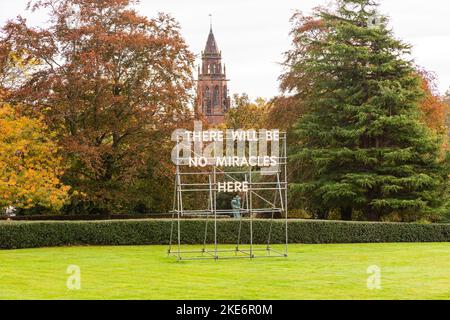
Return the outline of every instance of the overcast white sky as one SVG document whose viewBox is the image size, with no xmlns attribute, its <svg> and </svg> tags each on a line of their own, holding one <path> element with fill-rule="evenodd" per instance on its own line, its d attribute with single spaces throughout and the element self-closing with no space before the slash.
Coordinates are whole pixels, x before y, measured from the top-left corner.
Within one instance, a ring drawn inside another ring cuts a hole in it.
<svg viewBox="0 0 450 320">
<path fill-rule="evenodd" d="M 229 86 L 232 94 L 246 92 L 253 98 L 259 96 L 269 98 L 279 93 L 277 79 L 281 71 L 279 64 L 282 60 L 282 53 L 290 47 L 289 31 L 290 27 L 289 19 L 295 8 L 309 14 L 314 6 L 327 4 L 329 0 L 166 0 L 141 0 L 138 11 L 142 14 L 152 18 L 158 12 L 170 13 L 180 22 L 183 34 L 192 51 L 197 54 L 204 48 L 209 30 L 209 14 L 213 14 L 213 29 L 227 67 L 227 74 L 231 81 Z M 420 66 L 437 74 L 439 90 L 443 93 L 450 87 L 450 0 L 380 0 L 382 13 L 390 16 L 392 26 L 396 35 L 414 46 L 413 57 Z M 31 24 L 44 22 L 46 17 L 24 12 L 28 0 L 0 0 L 0 25 L 20 14 L 28 16 Z"/>
</svg>

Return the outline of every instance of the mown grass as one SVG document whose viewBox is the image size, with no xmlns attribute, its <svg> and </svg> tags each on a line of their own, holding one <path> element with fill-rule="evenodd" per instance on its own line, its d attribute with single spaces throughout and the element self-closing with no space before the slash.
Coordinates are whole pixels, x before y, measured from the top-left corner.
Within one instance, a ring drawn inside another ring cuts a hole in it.
<svg viewBox="0 0 450 320">
<path fill-rule="evenodd" d="M 450 243 L 384 243 L 379 244 L 297 245 L 289 245 L 289 258 L 255 259 L 193 261 L 179 261 L 166 255 L 167 246 L 80 247 L 69 247 L 9 250 L 0 251 L 0 299 L 233 299 L 450 299 Z M 68 265 L 78 265 L 81 271 L 81 290 L 68 290 L 66 283 L 68 277 L 67 270 Z M 381 290 L 368 290 L 367 285 L 367 268 L 376 264 L 381 270 Z M 193 246 L 186 246 L 185 248 L 200 248 Z"/>
</svg>

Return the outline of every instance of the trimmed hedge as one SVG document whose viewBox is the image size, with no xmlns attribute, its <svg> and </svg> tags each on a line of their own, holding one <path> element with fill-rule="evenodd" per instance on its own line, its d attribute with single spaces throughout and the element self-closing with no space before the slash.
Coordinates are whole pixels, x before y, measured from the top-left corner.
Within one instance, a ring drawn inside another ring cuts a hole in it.
<svg viewBox="0 0 450 320">
<path fill-rule="evenodd" d="M 105 215 L 97 214 L 91 214 L 69 215 L 19 215 L 12 217 L 4 216 L 0 216 L 0 220 L 29 221 L 73 221 L 96 220 L 129 220 L 156 219 L 160 219 L 169 218 L 173 215 L 170 213 L 156 213 L 152 214 L 103 214 Z"/>
<path fill-rule="evenodd" d="M 0 222 L 0 248 L 7 249 L 79 245 L 134 245 L 167 244 L 169 240 L 171 221 L 166 219 L 160 220 L 122 220 L 100 221 L 54 221 L 30 222 L 8 221 Z M 303 220 L 289 220 L 289 243 L 349 243 L 394 242 L 448 242 L 450 238 L 450 224 L 428 224 L 384 223 L 352 222 Z M 203 242 L 205 220 L 182 220 L 181 229 L 184 244 L 194 244 Z M 223 243 L 235 243 L 239 222 L 227 219 L 218 221 L 218 242 Z M 253 224 L 254 236 L 254 243 L 266 243 L 270 221 L 266 220 L 254 220 Z M 273 224 L 271 243 L 283 243 L 285 231 L 284 221 L 276 220 Z M 248 244 L 249 236 L 249 221 L 243 221 L 241 241 Z M 212 223 L 210 219 L 208 242 L 213 242 Z"/>
</svg>

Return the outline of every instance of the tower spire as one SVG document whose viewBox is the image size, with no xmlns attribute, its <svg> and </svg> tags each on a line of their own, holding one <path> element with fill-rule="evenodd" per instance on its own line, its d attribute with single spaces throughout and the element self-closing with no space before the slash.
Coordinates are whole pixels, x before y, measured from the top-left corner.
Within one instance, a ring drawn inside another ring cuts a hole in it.
<svg viewBox="0 0 450 320">
<path fill-rule="evenodd" d="M 204 52 L 206 53 L 215 54 L 220 54 L 216 41 L 214 35 L 212 28 L 212 19 L 211 17 L 210 24 L 210 30 L 205 48 Z M 210 17 L 212 16 L 210 13 Z"/>
<path fill-rule="evenodd" d="M 197 85 L 197 103 L 196 110 L 197 114 L 203 114 L 206 118 L 209 124 L 217 125 L 224 122 L 226 112 L 230 106 L 230 99 L 228 96 L 228 89 L 225 68 L 223 68 L 221 53 L 218 48 L 212 29 L 212 14 L 209 14 L 210 20 L 210 30 L 204 51 L 202 51 L 202 65 L 199 71 Z"/>
</svg>

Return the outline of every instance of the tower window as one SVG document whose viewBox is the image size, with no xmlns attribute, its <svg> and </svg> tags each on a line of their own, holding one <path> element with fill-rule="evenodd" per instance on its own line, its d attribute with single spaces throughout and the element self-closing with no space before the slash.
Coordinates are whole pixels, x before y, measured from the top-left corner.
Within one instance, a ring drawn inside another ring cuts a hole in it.
<svg viewBox="0 0 450 320">
<path fill-rule="evenodd" d="M 227 110 L 227 99 L 228 101 L 227 96 L 227 86 L 223 86 L 223 106 L 224 110 Z"/>
<path fill-rule="evenodd" d="M 215 86 L 214 88 L 213 99 L 213 104 L 214 106 L 218 106 L 219 104 L 219 86 Z"/>
<path fill-rule="evenodd" d="M 206 114 L 209 115 L 212 113 L 211 102 L 210 98 L 207 98 L 206 103 Z"/>
<path fill-rule="evenodd" d="M 211 100 L 209 88 L 207 85 L 204 90 L 204 112 L 206 108 L 206 113 L 209 114 L 211 113 Z"/>
</svg>

